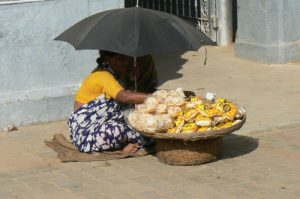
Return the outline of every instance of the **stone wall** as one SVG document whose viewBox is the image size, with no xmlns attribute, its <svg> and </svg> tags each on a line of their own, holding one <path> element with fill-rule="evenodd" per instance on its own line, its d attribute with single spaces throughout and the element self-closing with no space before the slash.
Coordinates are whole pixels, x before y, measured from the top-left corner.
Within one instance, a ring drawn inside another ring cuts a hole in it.
<svg viewBox="0 0 300 199">
<path fill-rule="evenodd" d="M 96 65 L 97 52 L 88 50 L 82 51 L 77 51 L 70 45 L 64 42 L 52 40 L 60 33 L 78 21 L 94 13 L 109 9 L 123 7 L 123 0 L 47 0 L 46 1 L 32 2 L 12 4 L 0 2 L 0 114 L 0 127 L 5 127 L 11 125 L 23 125 L 65 119 L 72 112 L 74 94 L 83 79 Z"/>
<path fill-rule="evenodd" d="M 237 10 L 238 12 L 238 27 L 236 41 L 236 55 L 240 57 L 271 64 L 273 63 L 277 64 L 300 60 L 300 0 L 294 0 L 237 0 L 238 6 Z"/>
</svg>

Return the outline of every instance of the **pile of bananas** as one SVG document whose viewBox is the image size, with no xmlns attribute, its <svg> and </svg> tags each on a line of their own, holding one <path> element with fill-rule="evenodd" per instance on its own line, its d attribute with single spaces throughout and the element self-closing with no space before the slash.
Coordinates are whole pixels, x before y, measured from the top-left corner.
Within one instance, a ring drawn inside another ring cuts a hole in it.
<svg viewBox="0 0 300 199">
<path fill-rule="evenodd" d="M 241 121 L 240 119 L 245 115 L 245 109 L 239 108 L 236 104 L 229 100 L 222 98 L 218 98 L 211 100 L 198 96 L 191 96 L 185 103 L 181 108 L 180 112 L 176 118 L 174 118 L 172 127 L 168 129 L 167 133 L 185 133 L 204 132 L 212 130 L 217 130 L 229 127 Z"/>
</svg>

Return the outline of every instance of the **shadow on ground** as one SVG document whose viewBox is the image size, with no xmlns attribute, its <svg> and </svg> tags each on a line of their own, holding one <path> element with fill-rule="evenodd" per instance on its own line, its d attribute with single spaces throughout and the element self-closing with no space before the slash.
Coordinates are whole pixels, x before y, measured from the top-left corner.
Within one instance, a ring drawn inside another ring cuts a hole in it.
<svg viewBox="0 0 300 199">
<path fill-rule="evenodd" d="M 230 134 L 231 135 L 224 136 L 223 139 L 223 147 L 222 154 L 220 159 L 225 159 L 232 158 L 240 156 L 245 155 L 252 152 L 252 151 L 256 150 L 259 144 L 259 139 L 242 135 Z"/>
<path fill-rule="evenodd" d="M 182 67 L 183 64 L 187 62 L 187 59 L 182 58 L 180 53 L 175 53 L 169 54 L 163 53 L 165 54 L 158 54 L 154 55 L 156 66 L 158 73 L 159 82 L 159 86 L 166 82 L 167 81 L 180 78 L 184 75 L 178 73 L 178 72 Z"/>
</svg>

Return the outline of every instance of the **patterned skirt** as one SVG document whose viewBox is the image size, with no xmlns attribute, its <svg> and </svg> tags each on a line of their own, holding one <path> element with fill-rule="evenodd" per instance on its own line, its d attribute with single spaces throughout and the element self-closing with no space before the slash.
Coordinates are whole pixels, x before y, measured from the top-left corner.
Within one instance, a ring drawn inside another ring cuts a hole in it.
<svg viewBox="0 0 300 199">
<path fill-rule="evenodd" d="M 129 143 L 132 143 L 141 145 L 145 144 L 147 137 L 146 139 L 131 127 L 125 123 L 124 115 L 119 105 L 116 101 L 108 99 L 103 95 L 88 103 L 84 105 L 72 114 L 69 118 L 68 123 L 71 135 L 70 135 L 72 142 L 80 151 L 85 152 L 91 152 L 95 151 L 100 152 L 104 150 L 123 148 L 125 146 Z"/>
</svg>

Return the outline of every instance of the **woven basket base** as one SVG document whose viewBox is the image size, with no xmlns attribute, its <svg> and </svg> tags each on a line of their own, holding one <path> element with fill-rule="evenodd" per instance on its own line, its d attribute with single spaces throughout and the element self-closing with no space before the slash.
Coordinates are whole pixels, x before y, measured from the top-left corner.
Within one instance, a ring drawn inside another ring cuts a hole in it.
<svg viewBox="0 0 300 199">
<path fill-rule="evenodd" d="M 169 139 L 156 139 L 156 153 L 158 160 L 164 163 L 171 165 L 181 166 L 188 165 L 197 165 L 209 162 L 216 161 L 221 154 L 222 148 L 222 137 L 218 137 L 212 139 L 192 141 L 173 140 Z"/>
</svg>

